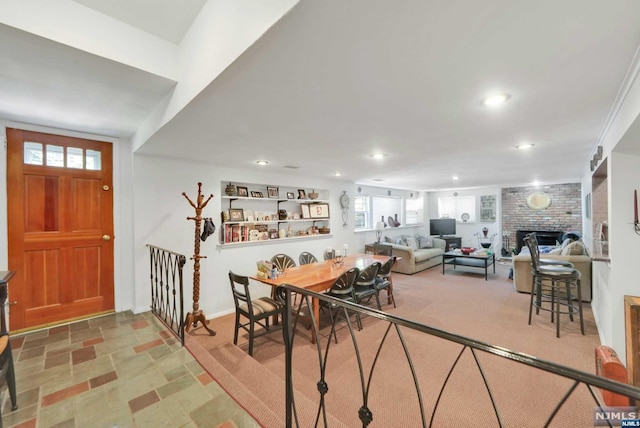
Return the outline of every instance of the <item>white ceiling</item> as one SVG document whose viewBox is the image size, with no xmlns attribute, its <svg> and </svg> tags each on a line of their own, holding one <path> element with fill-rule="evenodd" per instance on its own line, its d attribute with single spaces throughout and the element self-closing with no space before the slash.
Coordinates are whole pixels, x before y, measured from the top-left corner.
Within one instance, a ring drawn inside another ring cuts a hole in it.
<svg viewBox="0 0 640 428">
<path fill-rule="evenodd" d="M 333 171 L 342 171 L 346 180 L 385 187 L 421 190 L 527 184 L 536 179 L 544 183 L 579 182 L 586 170 L 640 43 L 640 2 L 632 0 L 507 0 L 411 1 L 331 0 L 322 2 L 302 0 L 171 120 L 146 142 L 140 152 L 244 168 L 256 168 L 255 159 L 269 159 L 267 170 L 328 178 Z M 130 137 L 177 82 L 0 24 L 0 55 L 5 61 L 0 70 L 0 118 L 112 136 Z M 74 0 L 177 45 L 204 2 L 126 0 Z M 511 93 L 510 101 L 499 108 L 489 109 L 479 101 L 494 90 Z M 523 153 L 513 147 L 525 141 L 535 143 L 534 149 Z M 387 156 L 380 162 L 368 156 L 378 150 Z"/>
<path fill-rule="evenodd" d="M 179 44 L 206 2 L 206 0 L 74 0 L 74 1 L 94 10 L 147 32 L 175 44 Z"/>
</svg>

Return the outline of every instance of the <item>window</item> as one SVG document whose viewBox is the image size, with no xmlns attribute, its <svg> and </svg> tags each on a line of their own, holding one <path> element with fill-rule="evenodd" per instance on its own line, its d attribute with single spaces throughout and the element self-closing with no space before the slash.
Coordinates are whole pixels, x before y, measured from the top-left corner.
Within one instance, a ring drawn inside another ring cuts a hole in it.
<svg viewBox="0 0 640 428">
<path fill-rule="evenodd" d="M 43 165 L 43 152 L 42 143 L 26 142 L 24 144 L 24 163 L 32 165 Z"/>
<path fill-rule="evenodd" d="M 441 218 L 453 218 L 460 222 L 476 222 L 476 202 L 474 196 L 466 196 L 464 197 L 456 197 L 438 198 L 438 216 Z"/>
<path fill-rule="evenodd" d="M 354 198 L 355 220 L 355 229 L 369 229 L 373 227 L 370 220 L 369 211 L 369 197 L 363 196 L 357 196 Z"/>
<path fill-rule="evenodd" d="M 64 156 L 63 147 L 61 146 L 50 145 L 46 145 L 46 165 L 56 167 L 64 167 Z"/>
<path fill-rule="evenodd" d="M 83 169 L 83 154 L 81 148 L 67 147 L 67 167 L 70 168 Z"/>
<path fill-rule="evenodd" d="M 400 198 L 378 196 L 374 196 L 372 199 L 372 211 L 374 224 L 371 225 L 372 229 L 375 225 L 375 222 L 382 221 L 388 225 L 391 223 L 391 220 L 397 220 L 400 224 L 404 225 L 402 211 L 402 199 Z"/>
<path fill-rule="evenodd" d="M 411 225 L 423 223 L 423 201 L 421 197 L 417 199 L 405 199 L 405 219 L 404 224 Z"/>
<path fill-rule="evenodd" d="M 101 152 L 99 151 L 74 147 L 67 147 L 45 144 L 43 152 L 43 144 L 35 142 L 25 142 L 23 148 L 23 163 L 30 165 L 45 165 L 51 167 L 63 167 L 77 169 L 95 170 L 97 171 L 101 170 Z M 46 152 L 46 156 L 42 155 Z"/>
<path fill-rule="evenodd" d="M 388 225 L 397 222 L 401 226 L 422 224 L 424 220 L 423 208 L 423 198 L 410 199 L 402 197 L 382 196 L 373 195 L 371 196 L 358 196 L 354 197 L 355 222 L 355 230 L 370 230 L 375 228 L 376 223 L 382 221 Z"/>
</svg>

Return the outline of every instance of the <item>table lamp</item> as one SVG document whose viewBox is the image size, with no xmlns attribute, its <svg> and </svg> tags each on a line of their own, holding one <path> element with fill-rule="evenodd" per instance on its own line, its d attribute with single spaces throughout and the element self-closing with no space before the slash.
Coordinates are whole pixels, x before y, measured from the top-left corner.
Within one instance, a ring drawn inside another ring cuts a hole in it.
<svg viewBox="0 0 640 428">
<path fill-rule="evenodd" d="M 385 228 L 385 223 L 383 222 L 377 222 L 375 226 L 376 231 L 377 243 L 380 243 L 381 239 L 381 234 L 382 232 Z"/>
</svg>

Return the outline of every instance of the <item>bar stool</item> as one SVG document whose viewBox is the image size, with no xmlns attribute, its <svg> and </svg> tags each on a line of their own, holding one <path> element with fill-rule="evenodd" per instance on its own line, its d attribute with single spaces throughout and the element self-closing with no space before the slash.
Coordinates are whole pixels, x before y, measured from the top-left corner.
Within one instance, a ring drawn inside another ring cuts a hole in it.
<svg viewBox="0 0 640 428">
<path fill-rule="evenodd" d="M 551 315 L 551 321 L 556 323 L 556 337 L 560 337 L 560 314 L 568 314 L 571 321 L 573 321 L 575 312 L 579 316 L 581 332 L 584 336 L 584 327 L 580 280 L 580 271 L 571 267 L 547 264 L 540 265 L 538 247 L 533 245 L 533 240 L 528 236 L 523 239 L 530 250 L 532 269 L 532 284 L 529 314 L 529 326 L 531 323 L 533 306 L 536 308 L 536 315 L 541 310 L 549 311 Z M 574 303 L 573 295 L 575 289 L 578 306 Z"/>
</svg>

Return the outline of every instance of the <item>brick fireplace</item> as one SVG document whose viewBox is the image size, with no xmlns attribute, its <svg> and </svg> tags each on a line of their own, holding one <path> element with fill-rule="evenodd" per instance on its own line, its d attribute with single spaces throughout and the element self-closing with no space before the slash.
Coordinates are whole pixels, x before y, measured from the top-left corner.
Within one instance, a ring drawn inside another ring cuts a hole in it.
<svg viewBox="0 0 640 428">
<path fill-rule="evenodd" d="M 508 237 L 509 245 L 508 253 L 514 248 L 519 253 L 522 243 L 518 238 L 518 231 L 546 231 L 551 232 L 582 231 L 582 204 L 581 185 L 577 183 L 537 186 L 502 188 L 502 224 L 503 238 L 501 247 L 505 247 Z M 549 195 L 551 199 L 551 204 L 546 210 L 533 210 L 526 205 L 528 196 L 536 192 L 543 192 Z"/>
</svg>

